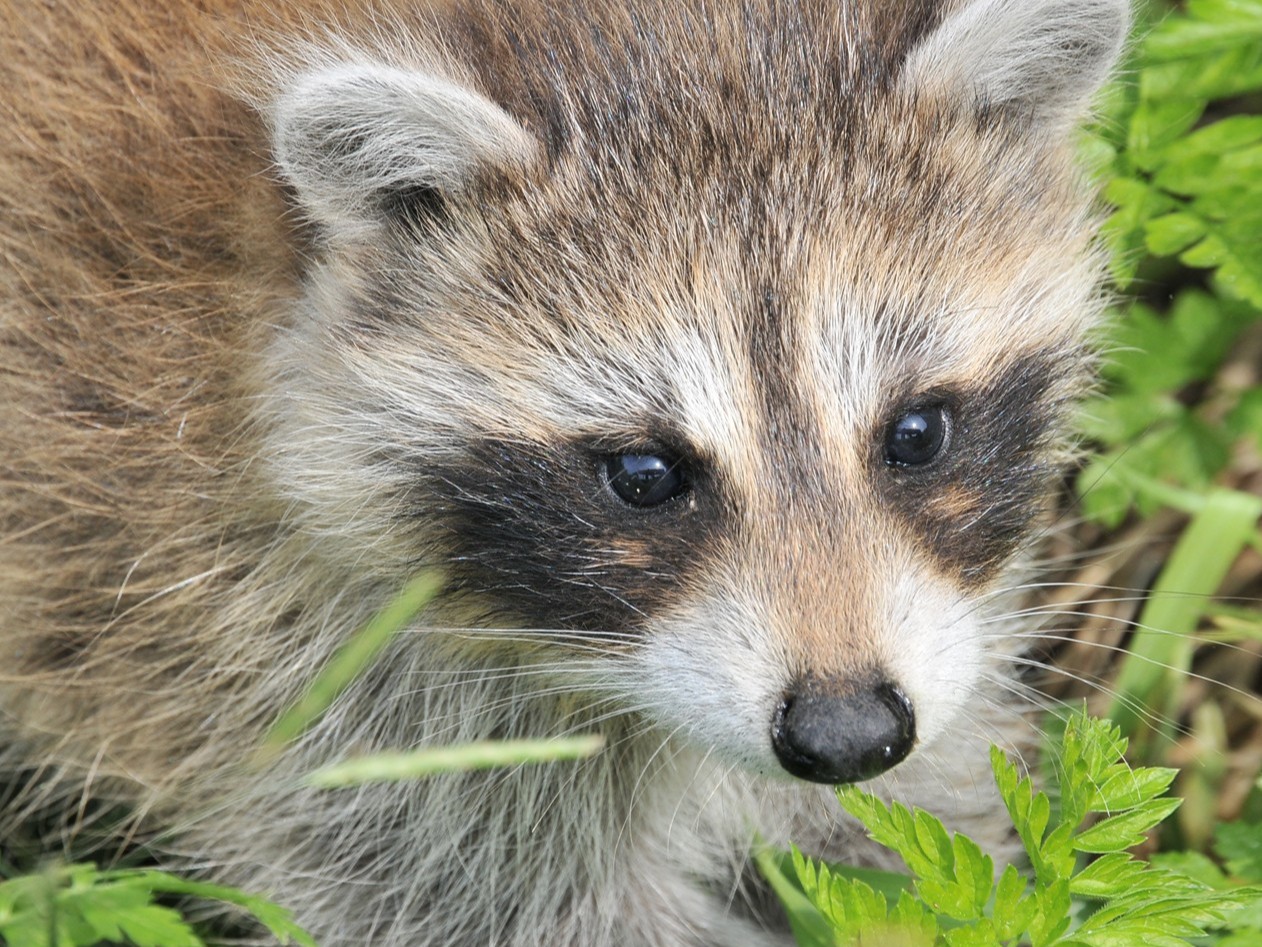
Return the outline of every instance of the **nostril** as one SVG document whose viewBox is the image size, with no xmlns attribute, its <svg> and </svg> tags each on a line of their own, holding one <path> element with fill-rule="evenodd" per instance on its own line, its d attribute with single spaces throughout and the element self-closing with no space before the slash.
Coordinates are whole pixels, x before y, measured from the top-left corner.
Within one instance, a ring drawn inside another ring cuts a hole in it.
<svg viewBox="0 0 1262 947">
<path fill-rule="evenodd" d="M 773 747 L 782 765 L 791 774 L 811 781 L 834 784 L 854 782 L 869 779 L 889 769 L 907 757 L 915 742 L 914 712 L 910 701 L 899 689 L 885 681 L 839 694 L 810 684 L 785 696 L 773 715 L 771 734 Z"/>
</svg>

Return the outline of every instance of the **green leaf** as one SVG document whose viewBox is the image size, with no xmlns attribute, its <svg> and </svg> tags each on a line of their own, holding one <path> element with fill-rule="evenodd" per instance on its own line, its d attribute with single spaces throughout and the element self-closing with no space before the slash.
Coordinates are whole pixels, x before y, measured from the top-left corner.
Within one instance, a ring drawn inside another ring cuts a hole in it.
<svg viewBox="0 0 1262 947">
<path fill-rule="evenodd" d="M 1144 841 L 1146 833 L 1176 810 L 1181 803 L 1180 799 L 1167 798 L 1149 801 L 1130 811 L 1105 819 L 1078 835 L 1073 842 L 1073 846 L 1077 851 L 1091 853 L 1106 853 L 1120 851 L 1137 845 Z"/>
<path fill-rule="evenodd" d="M 1033 947 L 1043 947 L 1062 935 L 1070 924 L 1071 899 L 1068 880 L 1062 880 L 1046 885 L 1036 886 L 1034 898 L 1036 909 L 1028 929 Z"/>
<path fill-rule="evenodd" d="M 1018 871 L 1014 865 L 1009 864 L 1005 868 L 995 888 L 995 894 L 992 914 L 997 936 L 1005 940 L 1015 939 L 1027 929 L 1033 920 L 1038 908 L 1035 898 L 1028 894 L 1029 883 Z"/>
<path fill-rule="evenodd" d="M 1100 899 L 1123 897 L 1132 892 L 1141 880 L 1147 870 L 1145 865 L 1124 852 L 1105 854 L 1091 863 L 1071 879 L 1070 888 L 1072 893 L 1079 896 Z"/>
<path fill-rule="evenodd" d="M 945 933 L 945 942 L 948 947 L 1003 947 L 992 922 L 984 920 L 974 925 L 951 929 Z"/>
<path fill-rule="evenodd" d="M 1229 221 L 1206 221 L 1207 236 L 1180 254 L 1180 261 L 1190 266 L 1202 268 L 1217 268 L 1217 278 L 1222 286 L 1239 298 L 1247 300 L 1254 306 L 1262 307 L 1262 233 L 1262 214 L 1251 213 L 1238 216 Z"/>
<path fill-rule="evenodd" d="M 761 874 L 766 879 L 784 907 L 797 944 L 801 947 L 832 947 L 837 943 L 832 926 L 817 905 L 819 897 L 817 866 L 794 847 L 791 852 L 791 863 L 801 887 L 795 886 L 788 876 L 782 860 L 769 850 L 761 849 L 755 852 L 754 858 Z"/>
<path fill-rule="evenodd" d="M 138 870 L 132 871 L 103 873 L 102 877 L 116 877 L 120 875 L 136 879 L 150 890 L 230 904 L 242 909 L 265 926 L 282 945 L 295 944 L 305 947 L 316 947 L 313 938 L 293 921 L 291 912 L 264 898 L 248 894 L 232 887 L 196 881 L 157 871 Z"/>
<path fill-rule="evenodd" d="M 899 943 L 899 947 L 929 947 L 935 943 L 939 932 L 939 925 L 931 910 L 908 891 L 902 891 L 890 915 L 893 929 L 901 934 L 904 940 Z"/>
<path fill-rule="evenodd" d="M 1220 824 L 1215 831 L 1215 851 L 1225 859 L 1228 870 L 1233 874 L 1250 882 L 1262 883 L 1262 824 L 1256 823 L 1239 822 Z"/>
<path fill-rule="evenodd" d="M 1149 60 L 1157 62 L 1206 56 L 1236 49 L 1245 44 L 1262 40 L 1262 10 L 1254 4 L 1207 3 L 1190 0 L 1187 6 L 1189 18 L 1172 17 L 1156 28 L 1144 41 L 1144 54 Z"/>
<path fill-rule="evenodd" d="M 1231 887 L 1231 882 L 1214 861 L 1202 853 L 1193 851 L 1170 851 L 1153 854 L 1149 860 L 1150 867 L 1161 871 L 1190 878 L 1209 888 L 1224 890 Z M 1158 873 L 1151 871 L 1150 876 Z"/>
<path fill-rule="evenodd" d="M 1178 770 L 1170 768 L 1144 767 L 1133 769 L 1124 763 L 1113 768 L 1097 791 L 1089 810 L 1097 812 L 1116 812 L 1134 807 L 1153 799 L 1166 791 L 1178 774 Z"/>
<path fill-rule="evenodd" d="M 1043 837 L 1050 815 L 1050 803 L 1044 794 L 1034 792 L 1032 780 L 1020 777 L 1016 766 L 997 748 L 991 748 L 991 763 L 997 787 L 1029 858 L 1037 871 L 1046 869 L 1043 853 Z"/>
<path fill-rule="evenodd" d="M 1113 279 L 1124 288 L 1133 278 L 1145 247 L 1146 225 L 1149 220 L 1178 209 L 1179 203 L 1169 195 L 1138 178 L 1114 178 L 1104 189 L 1104 198 L 1118 208 L 1103 224 L 1102 235 L 1110 251 L 1110 271 Z"/>
<path fill-rule="evenodd" d="M 1227 152 L 1243 149 L 1262 140 L 1262 116 L 1248 115 L 1234 115 L 1212 123 L 1188 134 L 1171 145 L 1167 150 L 1167 157 L 1171 163 L 1188 160 L 1202 156 L 1220 157 Z"/>
<path fill-rule="evenodd" d="M 1184 212 L 1174 212 L 1149 220 L 1145 225 L 1145 240 L 1147 248 L 1154 254 L 1167 256 L 1176 254 L 1205 237 L 1208 230 L 1206 223 L 1197 216 Z"/>
<path fill-rule="evenodd" d="M 1249 438 L 1257 449 L 1262 450 L 1262 386 L 1245 392 L 1227 418 L 1226 427 L 1236 438 Z"/>
</svg>

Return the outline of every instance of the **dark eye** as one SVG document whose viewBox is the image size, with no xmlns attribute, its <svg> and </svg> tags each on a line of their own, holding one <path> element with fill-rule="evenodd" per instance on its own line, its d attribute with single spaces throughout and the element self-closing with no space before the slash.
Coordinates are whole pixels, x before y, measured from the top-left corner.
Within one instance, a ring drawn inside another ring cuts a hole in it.
<svg viewBox="0 0 1262 947">
<path fill-rule="evenodd" d="M 688 482 L 681 464 L 675 460 L 661 455 L 647 454 L 621 454 L 609 456 L 605 462 L 605 471 L 610 487 L 617 496 L 628 504 L 639 507 L 650 507 L 659 505 L 680 495 L 688 490 Z"/>
<path fill-rule="evenodd" d="M 948 437 L 950 422 L 949 412 L 944 405 L 938 404 L 913 408 L 902 413 L 887 428 L 885 444 L 885 455 L 887 464 L 898 467 L 912 467 L 927 464 L 940 453 Z"/>
</svg>

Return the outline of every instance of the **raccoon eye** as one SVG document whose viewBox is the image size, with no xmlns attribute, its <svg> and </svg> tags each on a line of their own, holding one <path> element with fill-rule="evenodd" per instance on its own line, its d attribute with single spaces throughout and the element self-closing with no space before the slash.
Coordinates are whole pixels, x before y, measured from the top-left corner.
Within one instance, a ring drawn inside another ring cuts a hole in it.
<svg viewBox="0 0 1262 947">
<path fill-rule="evenodd" d="M 629 505 L 640 507 L 650 507 L 662 504 L 684 493 L 688 488 L 688 481 L 680 461 L 660 455 L 648 454 L 618 454 L 607 457 L 605 461 L 605 473 L 609 486 L 618 497 Z"/>
<path fill-rule="evenodd" d="M 905 411 L 888 426 L 885 439 L 885 456 L 887 464 L 897 467 L 912 467 L 927 464 L 941 452 L 948 438 L 950 426 L 950 415 L 945 405 L 936 404 L 916 407 Z"/>
</svg>

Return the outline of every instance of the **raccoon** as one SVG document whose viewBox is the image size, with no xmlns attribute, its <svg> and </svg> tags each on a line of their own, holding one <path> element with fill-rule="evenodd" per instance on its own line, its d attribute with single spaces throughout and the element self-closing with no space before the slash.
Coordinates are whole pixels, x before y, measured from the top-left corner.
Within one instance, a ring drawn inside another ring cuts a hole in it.
<svg viewBox="0 0 1262 947">
<path fill-rule="evenodd" d="M 1091 189 L 1075 162 L 1073 131 L 1118 56 L 1129 22 L 1125 0 L 433 0 L 9 0 L 0 27 L 0 656 L 0 755 L 9 831 L 37 811 L 62 811 L 68 836 L 93 804 L 121 804 L 170 864 L 278 899 L 325 945 L 742 945 L 787 943 L 787 931 L 747 864 L 756 840 L 873 865 L 880 859 L 839 814 L 830 785 L 857 781 L 934 810 L 1002 846 L 984 763 L 991 740 L 1022 741 L 1004 670 L 1015 632 L 1012 598 L 1070 449 L 1066 415 L 1091 378 L 1101 270 Z M 319 792 L 302 779 L 316 766 L 366 752 L 573 733 L 603 733 L 606 749 L 588 760 Z M 443 592 L 308 732 L 263 766 L 253 748 L 335 652 L 417 572 L 442 571 Z"/>
</svg>

